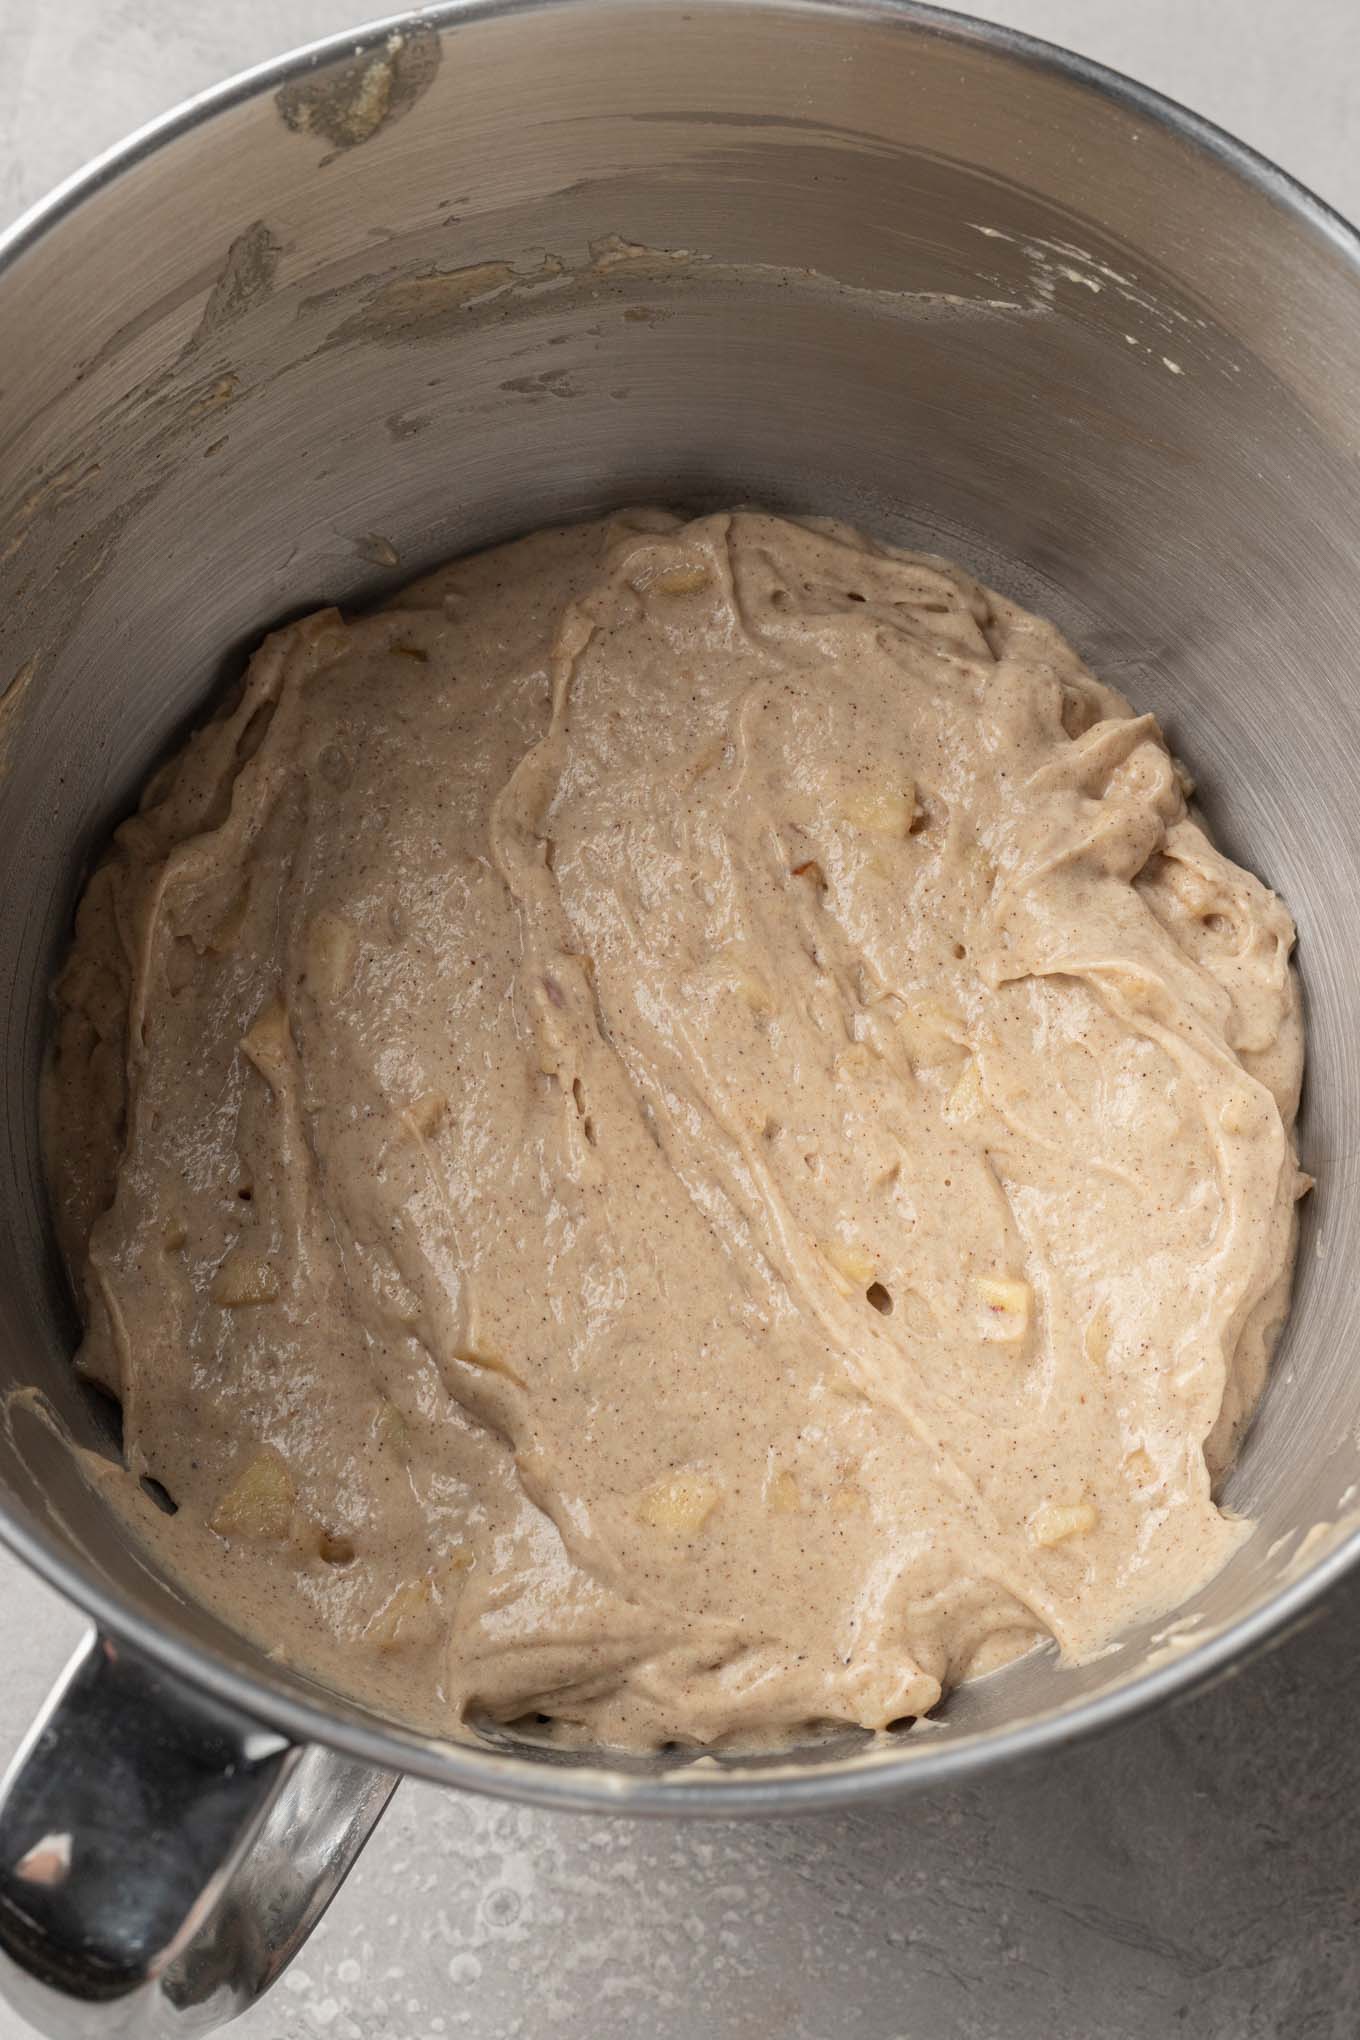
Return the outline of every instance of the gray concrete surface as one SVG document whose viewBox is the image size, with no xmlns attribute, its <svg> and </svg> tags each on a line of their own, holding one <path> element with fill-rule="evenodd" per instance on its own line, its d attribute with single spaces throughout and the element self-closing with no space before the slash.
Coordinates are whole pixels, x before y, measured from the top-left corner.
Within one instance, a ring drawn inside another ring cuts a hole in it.
<svg viewBox="0 0 1360 2040">
<path fill-rule="evenodd" d="M 1226 1685 L 1158 1718 L 1018 1776 L 869 1815 L 780 1824 L 667 1827 L 540 1814 L 407 1785 L 323 1927 L 277 1992 L 232 2030 L 243 2040 L 441 2040 L 464 2032 L 481 2040 L 1114 2040 L 1349 2040 L 1360 2032 L 1360 1581 L 1309 1630 Z M 373 12 L 357 0 L 0 0 L 0 222 L 138 122 L 234 69 Z M 1353 0 L 976 0 L 975 10 L 1080 48 L 1170 91 L 1274 156 L 1342 209 L 1360 216 L 1360 9 Z M 0 1762 L 6 1760 L 80 1630 L 72 1612 L 0 1554 Z M 26 2028 L 0 2006 L 0 2040 L 21 2040 Z"/>
</svg>

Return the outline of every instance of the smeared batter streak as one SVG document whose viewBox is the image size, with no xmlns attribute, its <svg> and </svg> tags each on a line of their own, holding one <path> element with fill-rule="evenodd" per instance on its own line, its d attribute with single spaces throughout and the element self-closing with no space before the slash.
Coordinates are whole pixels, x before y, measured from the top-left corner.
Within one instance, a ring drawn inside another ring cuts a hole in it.
<svg viewBox="0 0 1360 2040">
<path fill-rule="evenodd" d="M 126 1480 L 126 1509 L 200 1597 L 326 1679 L 427 1727 L 540 1713 L 604 1743 L 770 1737 L 829 1720 L 877 1727 L 928 1711 L 951 1684 L 1050 1634 L 1073 1656 L 1094 1652 L 1139 1611 L 1173 1607 L 1220 1565 L 1243 1532 L 1212 1501 L 1286 1308 L 1299 1178 L 1291 1138 L 1302 1060 L 1288 913 L 1206 839 L 1156 723 L 1091 676 L 1054 631 L 941 561 L 902 554 L 832 523 L 639 512 L 465 559 L 356 622 L 328 610 L 267 640 L 236 703 L 158 774 L 87 890 L 64 975 L 45 1112 L 56 1213 L 89 1318 L 79 1363 L 124 1402 L 127 1461 L 179 1504 L 167 1519 Z"/>
</svg>

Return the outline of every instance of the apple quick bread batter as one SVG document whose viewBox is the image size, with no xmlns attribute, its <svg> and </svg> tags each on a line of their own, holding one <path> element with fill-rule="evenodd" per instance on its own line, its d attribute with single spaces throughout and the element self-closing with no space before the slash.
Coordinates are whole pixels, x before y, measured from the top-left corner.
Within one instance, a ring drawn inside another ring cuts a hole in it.
<svg viewBox="0 0 1360 2040">
<path fill-rule="evenodd" d="M 63 976 L 44 1110 L 56 1215 L 87 1315 L 80 1365 L 123 1402 L 127 1467 L 178 1505 L 163 1516 L 129 1479 L 123 1506 L 196 1595 L 319 1677 L 428 1728 L 547 1715 L 572 1737 L 637 1746 L 782 1736 L 828 1721 L 883 1728 L 1043 1637 L 1088 1656 L 1140 1612 L 1174 1607 L 1220 1565 L 1243 1533 L 1210 1493 L 1258 1394 L 1287 1298 L 1299 1177 L 1291 1137 L 1303 1056 L 1287 911 L 1211 845 L 1157 725 L 1092 676 L 1054 630 L 945 563 L 869 542 L 845 526 L 742 512 L 686 522 L 644 510 L 466 558 L 354 622 L 326 610 L 267 639 L 236 702 L 158 773 L 87 888 Z"/>
</svg>

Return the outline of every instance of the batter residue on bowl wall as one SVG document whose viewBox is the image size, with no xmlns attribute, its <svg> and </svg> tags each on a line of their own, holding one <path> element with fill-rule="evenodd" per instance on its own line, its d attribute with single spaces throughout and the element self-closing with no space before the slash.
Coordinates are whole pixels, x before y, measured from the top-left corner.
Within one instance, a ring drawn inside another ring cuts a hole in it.
<svg viewBox="0 0 1360 2040">
<path fill-rule="evenodd" d="M 1088 673 L 1055 631 L 941 561 L 903 554 L 829 522 L 640 511 L 459 561 L 366 618 L 323 612 L 268 639 L 235 702 L 158 774 L 87 889 L 63 977 L 44 1109 L 56 1211 L 88 1315 L 80 1365 L 122 1399 L 128 1467 L 179 1506 L 162 1516 L 129 1479 L 125 1505 L 181 1577 L 232 1621 L 338 1685 L 427 1728 L 544 1713 L 584 1738 L 629 1745 L 776 1736 L 829 1720 L 877 1727 L 928 1711 L 951 1684 L 1047 1636 L 1080 1657 L 1148 1608 L 1174 1609 L 1244 1534 L 1210 1495 L 1260 1387 L 1287 1298 L 1299 1177 L 1291 1137 L 1303 1053 L 1285 907 L 1208 842 L 1157 725 Z"/>
</svg>

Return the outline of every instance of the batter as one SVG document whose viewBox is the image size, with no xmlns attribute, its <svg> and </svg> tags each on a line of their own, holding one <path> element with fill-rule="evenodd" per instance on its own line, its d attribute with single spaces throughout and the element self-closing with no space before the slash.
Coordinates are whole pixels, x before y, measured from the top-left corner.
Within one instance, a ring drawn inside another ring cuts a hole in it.
<svg viewBox="0 0 1360 2040">
<path fill-rule="evenodd" d="M 368 617 L 322 612 L 267 639 L 236 702 L 158 773 L 87 889 L 64 974 L 44 1106 L 55 1211 L 88 1318 L 79 1364 L 123 1402 L 129 1513 L 201 1598 L 294 1662 L 385 1710 L 446 1731 L 479 1714 L 624 1746 L 779 1737 L 833 1721 L 882 1730 L 1045 1636 L 1078 1659 L 1197 1588 L 1245 1534 L 1210 1492 L 1257 1397 L 1287 1298 L 1300 1177 L 1291 1140 L 1303 1051 L 1285 907 L 1208 841 L 1157 725 L 1092 676 L 1054 630 L 946 564 L 872 543 L 844 526 L 743 512 L 686 522 L 645 510 L 461 560 Z"/>
</svg>

